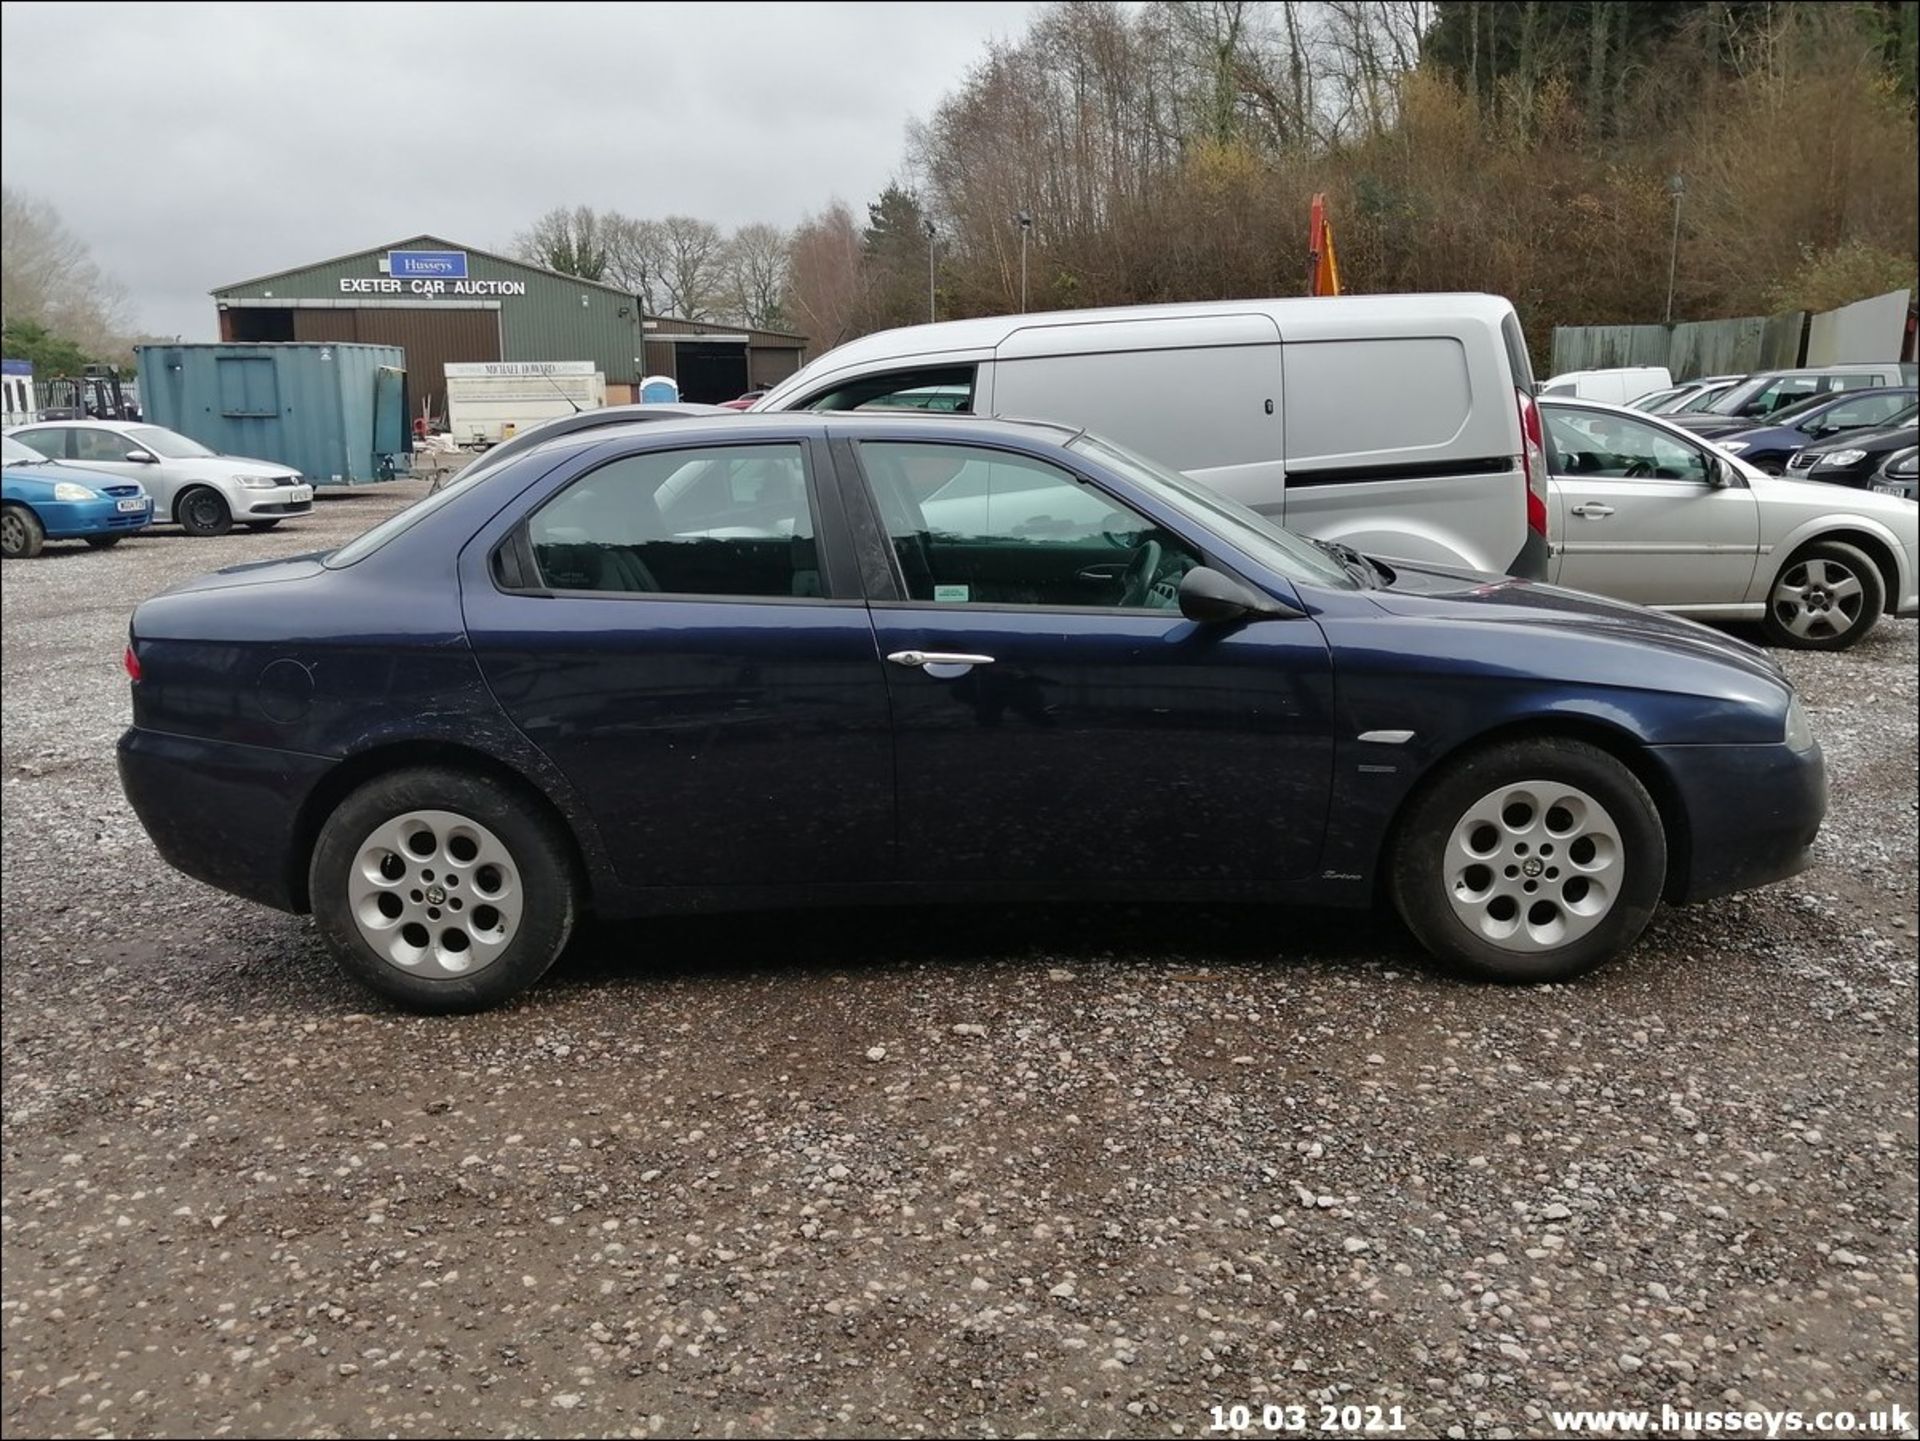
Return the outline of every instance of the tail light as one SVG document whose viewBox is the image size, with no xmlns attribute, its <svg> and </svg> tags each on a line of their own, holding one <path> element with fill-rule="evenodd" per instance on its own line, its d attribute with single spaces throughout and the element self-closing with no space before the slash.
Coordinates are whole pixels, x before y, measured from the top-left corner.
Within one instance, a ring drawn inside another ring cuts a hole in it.
<svg viewBox="0 0 1920 1441">
<path fill-rule="evenodd" d="M 1549 533 L 1548 482 L 1540 411 L 1532 395 L 1522 388 L 1515 391 L 1523 441 L 1522 456 L 1526 496 L 1526 516 L 1528 528 L 1545 539 Z"/>
<path fill-rule="evenodd" d="M 141 679 L 141 667 L 133 647 L 130 642 L 126 647 L 123 654 L 123 666 L 131 682 L 138 683 Z"/>
</svg>

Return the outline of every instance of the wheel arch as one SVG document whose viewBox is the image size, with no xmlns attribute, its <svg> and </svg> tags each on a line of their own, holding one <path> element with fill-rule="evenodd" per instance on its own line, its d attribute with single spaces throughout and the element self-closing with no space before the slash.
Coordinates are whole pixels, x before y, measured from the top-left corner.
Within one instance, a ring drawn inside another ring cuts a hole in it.
<svg viewBox="0 0 1920 1441">
<path fill-rule="evenodd" d="M 234 512 L 233 500 L 219 486 L 211 482 L 198 480 L 187 482 L 179 486 L 174 495 L 169 510 L 170 519 L 174 523 L 181 523 L 182 504 L 191 496 L 202 490 L 210 491 L 219 496 L 228 507 L 230 514 Z"/>
<path fill-rule="evenodd" d="M 399 770 L 427 766 L 469 771 L 489 777 L 514 790 L 545 812 L 566 836 L 568 852 L 584 896 L 590 900 L 596 877 L 572 821 L 541 787 L 514 766 L 482 750 L 456 742 L 415 739 L 380 745 L 352 756 L 330 771 L 306 798 L 297 818 L 287 861 L 286 890 L 299 914 L 312 910 L 307 877 L 322 826 L 345 799 L 368 781 Z"/>
<path fill-rule="evenodd" d="M 1587 742 L 1621 763 L 1645 787 L 1656 808 L 1667 843 L 1667 866 L 1662 888 L 1663 899 L 1683 895 L 1692 866 L 1692 835 L 1685 806 L 1677 786 L 1648 746 L 1627 729 L 1595 717 L 1560 713 L 1515 718 L 1462 739 L 1433 760 L 1417 783 L 1401 798 L 1385 831 L 1375 867 L 1376 902 L 1386 901 L 1392 862 L 1405 821 L 1417 801 L 1438 784 L 1448 770 L 1465 757 L 1503 743 L 1534 739 L 1567 739 Z"/>
<path fill-rule="evenodd" d="M 1903 593 L 1900 570 L 1900 548 L 1893 540 L 1877 531 L 1841 521 L 1797 532 L 1772 553 L 1780 559 L 1762 578 L 1760 600 L 1769 606 L 1775 581 L 1794 559 L 1816 544 L 1834 542 L 1851 545 L 1863 552 L 1874 565 L 1881 578 L 1885 605 L 1890 611 Z"/>
</svg>

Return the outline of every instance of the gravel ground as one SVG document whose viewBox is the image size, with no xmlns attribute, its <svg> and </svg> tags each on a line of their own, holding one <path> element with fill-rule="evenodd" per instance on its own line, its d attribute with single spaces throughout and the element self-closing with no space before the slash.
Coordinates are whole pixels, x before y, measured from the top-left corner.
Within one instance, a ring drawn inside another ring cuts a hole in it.
<svg viewBox="0 0 1920 1441">
<path fill-rule="evenodd" d="M 0 1423 L 9 1434 L 1204 1434 L 1216 1403 L 1403 1406 L 1411 1434 L 1539 1435 L 1549 1407 L 1916 1407 L 1916 625 L 1889 621 L 1847 656 L 1787 656 L 1829 755 L 1835 796 L 1815 870 L 1766 891 L 1659 918 L 1632 958 L 1578 984 L 1517 991 L 1458 983 L 1427 967 L 1391 921 L 1246 910 L 831 913 L 607 928 L 580 941 L 526 1004 L 477 1018 L 416 1019 L 375 1006 L 322 957 L 309 923 L 219 895 L 164 870 L 119 795 L 110 748 L 128 713 L 118 656 L 137 599 L 210 566 L 337 544 L 417 489 L 327 499 L 307 523 L 213 542 L 156 533 L 101 555 L 66 545 L 4 570 L 4 1184 Z"/>
</svg>

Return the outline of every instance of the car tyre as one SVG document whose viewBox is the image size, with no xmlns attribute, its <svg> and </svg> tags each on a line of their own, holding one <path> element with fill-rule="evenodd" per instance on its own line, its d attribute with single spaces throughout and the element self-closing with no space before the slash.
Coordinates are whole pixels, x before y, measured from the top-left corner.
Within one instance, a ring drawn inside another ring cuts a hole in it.
<svg viewBox="0 0 1920 1441">
<path fill-rule="evenodd" d="M 230 506 L 223 495 L 209 487 L 201 486 L 189 490 L 182 494 L 176 505 L 176 516 L 183 528 L 191 535 L 202 537 L 216 537 L 226 535 L 232 528 L 232 515 Z"/>
<path fill-rule="evenodd" d="M 126 537 L 120 534 L 111 534 L 107 535 L 95 535 L 83 537 L 85 542 L 90 548 L 97 550 L 106 550 L 113 547 Z"/>
<path fill-rule="evenodd" d="M 0 555 L 7 559 L 28 559 L 39 555 L 45 543 L 44 528 L 35 513 L 25 506 L 9 504 L 0 510 Z"/>
<path fill-rule="evenodd" d="M 321 828 L 309 867 L 309 893 L 317 927 L 337 961 L 360 982 L 407 1009 L 427 1013 L 471 1012 L 499 1005 L 534 985 L 558 958 L 581 911 L 580 882 L 568 836 L 537 799 L 494 777 L 455 769 L 425 766 L 393 772 L 367 782 L 340 802 Z"/>
<path fill-rule="evenodd" d="M 1669 848 L 1658 809 L 1640 780 L 1618 759 L 1591 744 L 1567 738 L 1541 737 L 1492 744 L 1449 763 L 1412 799 L 1398 827 L 1390 861 L 1389 890 L 1404 923 L 1433 955 L 1473 976 L 1505 983 L 1564 981 L 1588 971 L 1627 950 L 1646 928 L 1664 888 Z"/>
<path fill-rule="evenodd" d="M 1769 642 L 1781 648 L 1832 651 L 1850 648 L 1872 629 L 1885 609 L 1884 583 L 1877 567 L 1865 553 L 1851 544 L 1829 540 L 1815 542 L 1792 555 L 1777 573 L 1769 590 L 1763 626 Z"/>
</svg>

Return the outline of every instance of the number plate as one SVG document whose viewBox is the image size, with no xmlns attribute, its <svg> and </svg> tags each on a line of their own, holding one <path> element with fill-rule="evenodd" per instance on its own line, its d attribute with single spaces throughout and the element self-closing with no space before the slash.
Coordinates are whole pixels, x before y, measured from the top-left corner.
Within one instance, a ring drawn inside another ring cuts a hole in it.
<svg viewBox="0 0 1920 1441">
<path fill-rule="evenodd" d="M 129 513 L 143 512 L 147 510 L 149 503 L 146 498 L 124 498 L 117 501 L 117 511 Z"/>
<path fill-rule="evenodd" d="M 1875 492 L 1890 495 L 1904 497 L 1906 493 L 1903 488 L 1889 484 L 1875 484 L 1872 488 Z"/>
<path fill-rule="evenodd" d="M 287 488 L 285 495 L 287 503 L 300 503 L 312 501 L 313 496 L 313 488 L 309 485 L 300 485 Z"/>
</svg>

